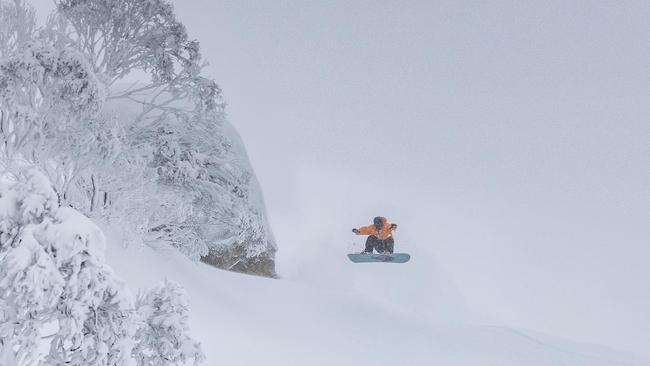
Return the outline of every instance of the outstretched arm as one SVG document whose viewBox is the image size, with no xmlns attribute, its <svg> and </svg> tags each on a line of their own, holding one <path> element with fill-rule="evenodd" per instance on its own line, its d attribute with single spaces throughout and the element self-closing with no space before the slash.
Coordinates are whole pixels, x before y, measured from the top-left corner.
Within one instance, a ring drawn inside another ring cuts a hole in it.
<svg viewBox="0 0 650 366">
<path fill-rule="evenodd" d="M 358 235 L 371 235 L 373 232 L 373 225 L 371 225 L 367 226 L 361 227 L 357 229 L 353 229 L 353 232 Z"/>
</svg>

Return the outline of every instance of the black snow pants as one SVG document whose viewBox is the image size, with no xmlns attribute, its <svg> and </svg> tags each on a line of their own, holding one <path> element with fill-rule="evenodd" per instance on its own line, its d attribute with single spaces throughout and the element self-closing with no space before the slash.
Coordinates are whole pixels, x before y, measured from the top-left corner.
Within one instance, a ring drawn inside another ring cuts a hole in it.
<svg viewBox="0 0 650 366">
<path fill-rule="evenodd" d="M 372 253 L 374 248 L 378 253 L 382 253 L 386 252 L 393 253 L 394 245 L 394 240 L 392 237 L 382 240 L 378 239 L 376 236 L 372 235 L 367 238 L 364 252 L 368 253 Z"/>
</svg>

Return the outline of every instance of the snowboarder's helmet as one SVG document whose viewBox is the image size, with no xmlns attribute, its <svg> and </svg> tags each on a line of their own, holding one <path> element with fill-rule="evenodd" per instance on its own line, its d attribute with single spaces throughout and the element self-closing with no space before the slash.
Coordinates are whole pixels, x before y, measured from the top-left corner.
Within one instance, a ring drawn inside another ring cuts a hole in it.
<svg viewBox="0 0 650 366">
<path fill-rule="evenodd" d="M 379 228 L 381 228 L 383 225 L 384 221 L 382 217 L 375 217 L 373 220 L 375 226 Z"/>
</svg>

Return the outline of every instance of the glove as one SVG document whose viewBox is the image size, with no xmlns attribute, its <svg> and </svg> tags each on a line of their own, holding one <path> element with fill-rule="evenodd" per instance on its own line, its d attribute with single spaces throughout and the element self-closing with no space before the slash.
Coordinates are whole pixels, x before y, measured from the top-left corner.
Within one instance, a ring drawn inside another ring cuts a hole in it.
<svg viewBox="0 0 650 366">
<path fill-rule="evenodd" d="M 395 223 L 391 224 L 391 229 L 393 230 L 397 229 L 397 224 L 393 224 Z"/>
<path fill-rule="evenodd" d="M 355 228 L 353 228 L 352 231 L 353 233 L 358 234 L 358 230 Z"/>
</svg>

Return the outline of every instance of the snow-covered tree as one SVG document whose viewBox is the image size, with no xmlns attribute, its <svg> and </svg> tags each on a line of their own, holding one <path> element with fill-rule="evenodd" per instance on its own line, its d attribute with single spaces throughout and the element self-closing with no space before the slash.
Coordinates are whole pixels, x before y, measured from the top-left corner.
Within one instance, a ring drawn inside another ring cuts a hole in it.
<svg viewBox="0 0 650 366">
<path fill-rule="evenodd" d="M 188 324 L 188 307 L 187 296 L 183 288 L 174 282 L 166 280 L 147 292 L 139 295 L 136 304 L 137 311 L 142 321 L 136 333 L 137 341 L 133 350 L 134 357 L 139 366 L 168 366 L 184 364 L 189 360 L 194 360 L 195 365 L 203 361 L 204 357 L 199 343 L 187 336 Z"/>
<path fill-rule="evenodd" d="M 236 134 L 230 133 L 224 113 L 221 92 L 216 83 L 202 76 L 200 72 L 203 66 L 198 42 L 190 39 L 183 25 L 176 19 L 171 4 L 165 0 L 82 0 L 58 0 L 57 5 L 60 17 L 52 29 L 65 36 L 60 38 L 86 55 L 98 76 L 112 86 L 108 105 L 121 110 L 130 103 L 141 107 L 122 119 L 130 138 L 129 146 L 148 162 L 147 167 L 153 170 L 157 178 L 146 195 L 148 204 L 145 240 L 158 244 L 165 241 L 193 259 L 203 258 L 207 262 L 224 268 L 273 276 L 273 257 L 275 245 L 266 220 L 261 195 L 250 166 Z M 126 87 L 117 82 L 132 72 L 146 72 L 151 79 Z"/>
<path fill-rule="evenodd" d="M 101 75 L 106 84 L 111 86 L 137 70 L 149 74 L 150 80 L 125 89 L 115 88 L 109 98 L 114 99 L 126 98 L 141 104 L 143 108 L 136 121 L 143 122 L 150 113 L 149 122 L 160 120 L 160 115 L 193 112 L 204 110 L 215 110 L 220 107 L 221 91 L 215 82 L 202 76 L 200 72 L 204 65 L 201 59 L 199 42 L 189 38 L 185 26 L 177 20 L 170 2 L 165 0 L 56 0 L 58 16 L 50 27 L 58 36 L 58 40 L 74 46 L 87 56 L 96 74 Z M 179 101 L 192 102 L 194 108 L 189 109 L 173 104 Z"/>
<path fill-rule="evenodd" d="M 84 215 L 69 207 L 60 207 L 57 195 L 48 179 L 35 167 L 23 161 L 18 165 L 6 165 L 0 181 L 0 365 L 33 365 L 41 359 L 45 365 L 125 365 L 132 360 L 167 360 L 165 365 L 179 365 L 192 357 L 197 363 L 204 360 L 198 344 L 187 336 L 187 297 L 179 286 L 166 282 L 135 301 L 126 287 L 113 273 L 104 260 L 105 238 L 100 229 Z M 49 353 L 39 355 L 38 348 L 42 342 L 49 342 Z M 168 344 L 182 346 L 181 350 L 168 350 Z M 161 336 L 158 343 L 150 339 L 153 333 Z"/>
<path fill-rule="evenodd" d="M 50 304 L 56 303 L 65 285 L 63 278 L 57 274 L 57 269 L 46 250 L 34 239 L 34 226 L 44 221 L 48 212 L 58 206 L 56 194 L 48 184 L 47 180 L 31 171 L 23 173 L 24 181 L 19 183 L 2 181 L 0 199 L 0 360 L 0 364 L 13 365 L 26 365 L 35 361 L 39 338 L 39 328 L 53 317 L 54 310 Z"/>
<path fill-rule="evenodd" d="M 103 261 L 104 239 L 102 232 L 87 218 L 72 208 L 59 207 L 58 197 L 48 179 L 34 167 L 27 166 L 19 169 L 12 169 L 16 174 L 4 174 L 0 195 L 0 323 L 0 341 L 3 364 L 28 365 L 38 359 L 37 347 L 44 337 L 50 340 L 50 350 L 46 358 L 48 364 L 92 365 L 122 365 L 129 356 L 136 318 L 132 310 L 133 304 L 122 282 L 117 279 Z M 43 329 L 51 329 L 51 334 L 42 334 Z"/>
<path fill-rule="evenodd" d="M 184 26 L 176 20 L 171 4 L 166 1 L 123 0 L 119 1 L 89 0 L 85 1 L 57 1 L 58 17 L 53 18 L 49 28 L 59 44 L 76 48 L 85 55 L 97 75 L 108 84 L 112 85 L 132 72 L 147 72 L 151 78 L 130 88 L 113 88 L 109 99 L 141 105 L 140 110 L 121 120 L 129 139 L 125 143 L 135 156 L 129 161 L 141 163 L 143 159 L 148 160 L 145 165 L 137 165 L 143 169 L 151 169 L 154 174 L 159 175 L 165 167 L 156 165 L 157 154 L 174 144 L 176 126 L 167 122 L 188 123 L 198 115 L 219 113 L 220 90 L 214 82 L 201 76 L 200 71 L 202 67 L 198 42 L 189 39 Z M 160 182 L 167 178 L 158 175 L 158 181 L 150 182 L 144 202 L 130 201 L 145 204 L 147 221 L 142 223 L 152 240 L 168 242 L 195 259 L 206 253 L 205 244 L 198 240 L 195 228 L 188 220 L 192 200 L 187 197 L 191 194 L 177 186 L 170 190 L 169 184 L 160 190 Z M 114 191 L 129 184 L 104 185 L 107 180 L 92 179 L 94 189 L 100 184 L 106 196 L 115 196 Z M 141 173 L 151 179 L 152 173 Z M 161 145 L 154 144 L 165 139 Z M 126 209 L 132 213 L 139 210 Z"/>
<path fill-rule="evenodd" d="M 58 193 L 65 194 L 67 188 L 77 174 L 91 165 L 94 158 L 104 153 L 99 136 L 106 131 L 101 119 L 96 118 L 103 105 L 105 98 L 105 88 L 95 77 L 82 55 L 72 49 L 57 49 L 42 42 L 27 42 L 11 56 L 0 63 L 0 135 L 2 139 L 1 151 L 7 159 L 13 159 L 18 154 L 31 160 L 45 170 L 56 185 Z"/>
<path fill-rule="evenodd" d="M 57 0 L 56 4 L 59 13 L 69 25 L 68 35 L 83 53 L 89 56 L 96 73 L 106 76 L 109 84 L 121 79 L 136 69 L 149 71 L 156 81 L 169 82 L 183 72 L 178 71 L 179 67 L 199 69 L 198 42 L 189 39 L 184 26 L 176 20 L 172 5 L 168 1 L 160 0 Z"/>
</svg>

